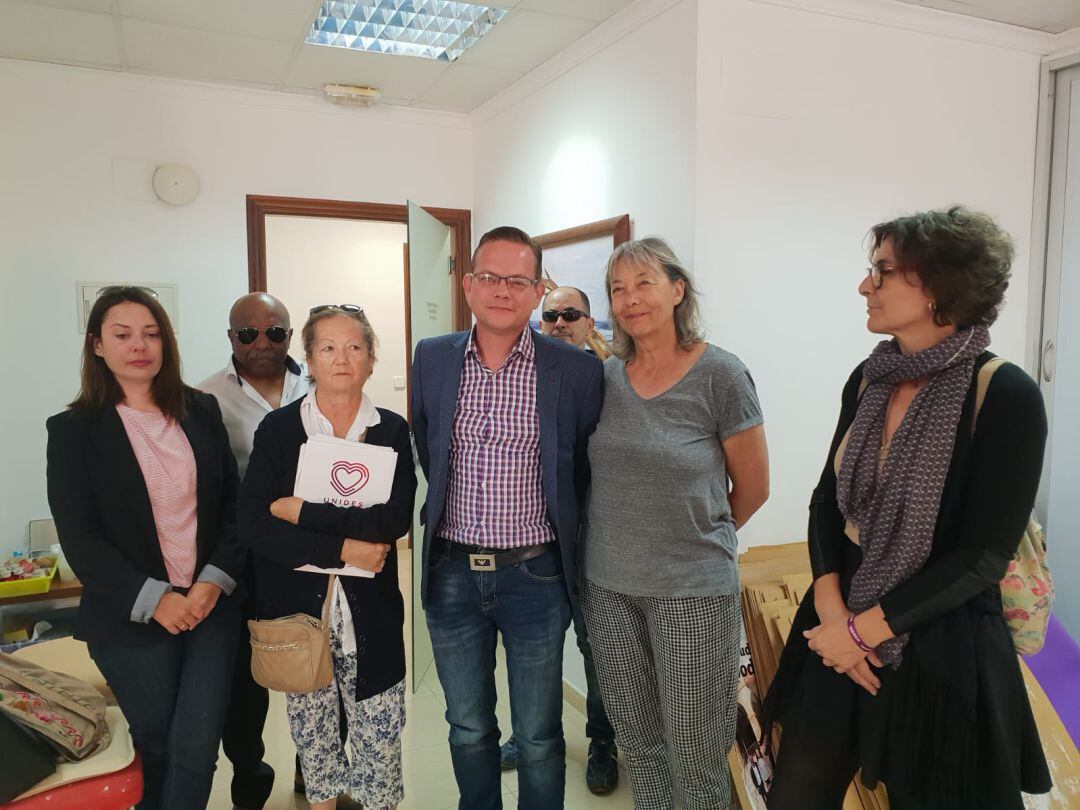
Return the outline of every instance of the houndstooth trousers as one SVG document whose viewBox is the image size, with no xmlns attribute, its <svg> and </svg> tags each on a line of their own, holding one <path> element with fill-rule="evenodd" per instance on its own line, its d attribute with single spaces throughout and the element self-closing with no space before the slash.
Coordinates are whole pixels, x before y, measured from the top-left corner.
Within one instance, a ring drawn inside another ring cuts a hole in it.
<svg viewBox="0 0 1080 810">
<path fill-rule="evenodd" d="M 686 810 L 728 810 L 732 797 L 727 755 L 735 736 L 741 615 L 738 595 L 671 598 L 626 595 L 600 587 L 585 578 L 582 602 L 603 700 L 616 733 L 616 743 L 623 752 L 636 810 L 672 810 L 677 795 Z"/>
</svg>

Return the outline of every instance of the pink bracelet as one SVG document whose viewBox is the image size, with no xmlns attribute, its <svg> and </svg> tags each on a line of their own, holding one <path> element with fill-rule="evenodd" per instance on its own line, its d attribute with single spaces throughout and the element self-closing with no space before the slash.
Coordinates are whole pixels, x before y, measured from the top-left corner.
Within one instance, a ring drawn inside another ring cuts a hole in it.
<svg viewBox="0 0 1080 810">
<path fill-rule="evenodd" d="M 847 622 L 848 631 L 852 639 L 860 649 L 862 651 L 866 653 L 871 653 L 874 649 L 866 644 L 859 634 L 855 626 L 855 615 L 849 615 Z"/>
</svg>

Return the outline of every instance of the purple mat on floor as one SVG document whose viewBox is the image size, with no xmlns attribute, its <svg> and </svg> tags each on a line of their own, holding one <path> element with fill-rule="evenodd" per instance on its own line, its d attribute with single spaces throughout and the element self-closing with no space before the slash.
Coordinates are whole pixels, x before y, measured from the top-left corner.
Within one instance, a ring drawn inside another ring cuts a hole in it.
<svg viewBox="0 0 1080 810">
<path fill-rule="evenodd" d="M 1080 646 L 1070 636 L 1062 624 L 1052 614 L 1044 647 L 1039 653 L 1023 659 L 1040 684 L 1074 742 L 1080 747 Z"/>
</svg>

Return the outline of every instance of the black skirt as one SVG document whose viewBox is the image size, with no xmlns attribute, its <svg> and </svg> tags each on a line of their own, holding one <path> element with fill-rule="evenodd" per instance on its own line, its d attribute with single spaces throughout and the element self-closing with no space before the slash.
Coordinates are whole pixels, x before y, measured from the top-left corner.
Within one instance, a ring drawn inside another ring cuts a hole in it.
<svg viewBox="0 0 1080 810">
<path fill-rule="evenodd" d="M 827 749 L 843 748 L 857 760 L 863 784 L 872 790 L 880 780 L 885 783 L 894 810 L 1023 810 L 1022 793 L 1047 793 L 1052 785 L 1015 649 L 1002 612 L 999 590 L 993 586 L 958 608 L 911 631 L 899 668 L 876 670 L 882 685 L 876 697 L 824 664 L 809 648 L 802 632 L 819 624 L 810 590 L 801 604 L 764 705 L 767 726 L 777 722 L 782 732 L 780 756 L 783 760 L 783 735 L 794 735 L 802 746 L 819 744 Z M 846 542 L 840 588 L 846 599 L 850 580 L 862 557 L 860 548 Z"/>
</svg>

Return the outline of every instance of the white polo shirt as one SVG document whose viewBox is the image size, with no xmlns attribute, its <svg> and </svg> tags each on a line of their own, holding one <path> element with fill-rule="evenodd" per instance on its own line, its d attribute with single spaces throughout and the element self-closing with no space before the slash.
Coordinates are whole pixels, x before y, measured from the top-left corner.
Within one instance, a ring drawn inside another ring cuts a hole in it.
<svg viewBox="0 0 1080 810">
<path fill-rule="evenodd" d="M 224 423 L 230 438 L 230 445 L 237 462 L 241 478 L 245 474 L 253 443 L 254 433 L 264 417 L 274 409 L 250 383 L 245 383 L 236 370 L 234 360 L 231 356 L 225 368 L 204 380 L 197 388 L 215 396 L 221 408 Z M 287 355 L 285 363 L 286 373 L 281 398 L 281 407 L 307 395 L 309 388 L 306 368 Z"/>
</svg>

